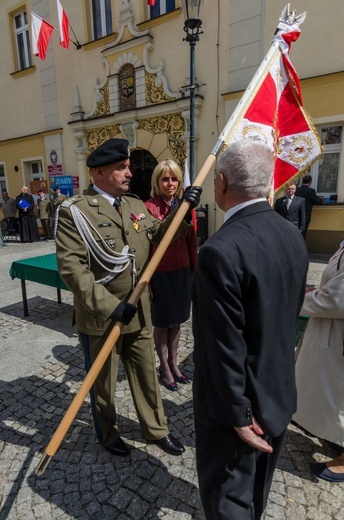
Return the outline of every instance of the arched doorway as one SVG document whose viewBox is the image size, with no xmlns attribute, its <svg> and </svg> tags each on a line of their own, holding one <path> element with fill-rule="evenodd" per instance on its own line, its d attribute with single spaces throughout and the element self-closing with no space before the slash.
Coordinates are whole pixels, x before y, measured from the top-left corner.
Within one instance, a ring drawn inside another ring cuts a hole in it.
<svg viewBox="0 0 344 520">
<path fill-rule="evenodd" d="M 131 169 L 133 176 L 130 185 L 130 191 L 140 197 L 144 202 L 150 198 L 151 182 L 152 173 L 158 162 L 152 154 L 146 150 L 135 150 L 131 152 L 130 159 Z"/>
</svg>

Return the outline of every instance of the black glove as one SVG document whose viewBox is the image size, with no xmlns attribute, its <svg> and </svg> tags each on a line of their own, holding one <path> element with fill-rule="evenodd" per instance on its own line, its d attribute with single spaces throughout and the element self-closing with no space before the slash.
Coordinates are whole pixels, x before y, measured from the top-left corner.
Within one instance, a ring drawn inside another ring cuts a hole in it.
<svg viewBox="0 0 344 520">
<path fill-rule="evenodd" d="M 112 314 L 111 319 L 118 321 L 126 325 L 128 325 L 131 321 L 135 315 L 137 311 L 137 307 L 135 305 L 125 302 L 120 302 L 120 303 Z"/>
<path fill-rule="evenodd" d="M 200 202 L 200 196 L 203 190 L 201 187 L 197 186 L 191 186 L 186 188 L 184 194 L 182 198 L 182 201 L 186 201 L 190 203 L 190 207 L 189 210 L 191 210 L 198 206 Z"/>
</svg>

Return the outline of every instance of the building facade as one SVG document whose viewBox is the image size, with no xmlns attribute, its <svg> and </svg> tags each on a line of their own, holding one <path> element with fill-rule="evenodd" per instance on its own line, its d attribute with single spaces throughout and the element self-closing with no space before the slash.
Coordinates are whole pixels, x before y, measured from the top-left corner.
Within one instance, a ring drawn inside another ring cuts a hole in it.
<svg viewBox="0 0 344 520">
<path fill-rule="evenodd" d="M 126 137 L 130 144 L 133 175 L 132 190 L 144 198 L 149 196 L 151 174 L 157 162 L 168 157 L 175 159 L 183 170 L 189 146 L 190 112 L 190 53 L 183 29 L 184 22 L 180 0 L 157 0 L 154 7 L 147 6 L 147 0 L 80 0 L 76 2 L 61 1 L 70 22 L 70 46 L 68 50 L 60 46 L 58 33 L 54 29 L 44 62 L 32 54 L 31 12 L 58 28 L 57 0 L 1 0 L 0 37 L 3 55 L 0 65 L 0 85 L 2 93 L 0 143 L 0 195 L 5 190 L 14 198 L 23 185 L 37 186 L 41 180 L 52 186 L 62 182 L 62 177 L 73 177 L 73 193 L 82 193 L 90 181 L 86 163 L 87 154 L 109 137 Z M 344 164 L 342 160 L 342 132 L 344 117 L 344 57 L 333 48 L 340 49 L 343 36 L 340 25 L 343 8 L 341 0 L 331 0 L 331 9 L 325 10 L 321 0 L 299 0 L 290 8 L 308 12 L 299 40 L 292 46 L 291 59 L 301 79 L 305 107 L 312 117 L 324 143 L 325 153 L 322 159 L 312 166 L 313 186 L 323 198 L 334 201 L 314 209 L 309 235 L 309 247 L 323 253 L 334 249 L 344 225 Z M 203 34 L 196 46 L 196 172 L 202 166 L 234 108 L 269 48 L 285 0 L 203 0 L 202 25 Z M 212 170 L 205 179 L 202 204 L 209 207 L 208 233 L 212 233 L 221 225 L 223 216 L 214 203 L 214 174 Z"/>
</svg>

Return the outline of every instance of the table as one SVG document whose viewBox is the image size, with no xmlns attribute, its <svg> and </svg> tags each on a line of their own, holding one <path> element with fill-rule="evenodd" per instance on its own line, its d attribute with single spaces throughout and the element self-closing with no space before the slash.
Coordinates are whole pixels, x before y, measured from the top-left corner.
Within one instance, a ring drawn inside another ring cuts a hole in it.
<svg viewBox="0 0 344 520">
<path fill-rule="evenodd" d="M 49 254 L 12 262 L 12 263 L 9 273 L 12 279 L 17 278 L 21 280 L 24 315 L 25 317 L 29 316 L 26 289 L 26 280 L 33 281 L 45 285 L 57 288 L 57 293 L 58 303 L 61 304 L 61 289 L 69 290 L 62 280 L 58 272 L 56 255 L 54 252 L 53 254 Z"/>
</svg>

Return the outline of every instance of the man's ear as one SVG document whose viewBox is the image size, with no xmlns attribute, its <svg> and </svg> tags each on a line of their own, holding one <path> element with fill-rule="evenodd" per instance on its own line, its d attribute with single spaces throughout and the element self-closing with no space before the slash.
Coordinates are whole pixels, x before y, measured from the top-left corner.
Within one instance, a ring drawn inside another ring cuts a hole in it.
<svg viewBox="0 0 344 520">
<path fill-rule="evenodd" d="M 92 170 L 92 175 L 97 177 L 101 177 L 103 176 L 103 172 L 101 167 L 94 167 Z"/>
<path fill-rule="evenodd" d="M 228 189 L 228 185 L 226 180 L 222 172 L 220 172 L 219 176 L 220 184 L 219 189 L 220 187 L 220 192 L 221 194 L 225 194 L 226 193 Z"/>
</svg>

